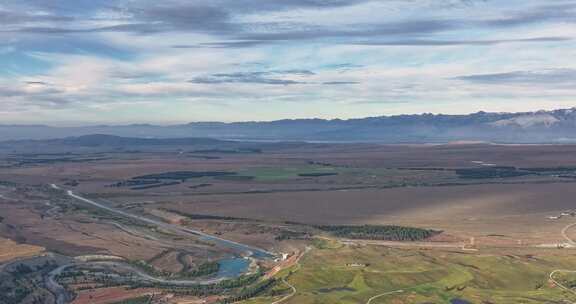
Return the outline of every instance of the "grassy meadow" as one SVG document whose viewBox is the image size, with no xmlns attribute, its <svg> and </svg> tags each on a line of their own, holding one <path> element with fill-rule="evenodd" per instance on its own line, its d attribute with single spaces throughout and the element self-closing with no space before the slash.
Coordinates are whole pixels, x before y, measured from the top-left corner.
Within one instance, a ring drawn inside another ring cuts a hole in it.
<svg viewBox="0 0 576 304">
<path fill-rule="evenodd" d="M 388 292 L 393 293 L 373 300 L 371 304 L 388 303 L 396 304 L 407 303 L 450 303 L 455 300 L 466 300 L 454 303 L 510 304 L 523 303 L 561 303 L 565 300 L 576 300 L 575 296 L 554 286 L 548 279 L 550 272 L 556 269 L 576 269 L 576 255 L 570 251 L 536 250 L 520 249 L 516 252 L 505 251 L 467 252 L 440 250 L 410 249 L 398 249 L 375 246 L 336 246 L 334 242 L 320 241 L 315 243 L 315 247 L 300 261 L 302 266 L 279 274 L 297 289 L 296 295 L 282 303 L 301 304 L 341 303 L 346 304 L 366 303 L 371 297 Z M 283 292 L 287 295 L 290 291 L 285 284 L 280 284 L 265 296 L 245 302 L 250 304 L 270 303 L 282 297 L 277 294 Z"/>
</svg>

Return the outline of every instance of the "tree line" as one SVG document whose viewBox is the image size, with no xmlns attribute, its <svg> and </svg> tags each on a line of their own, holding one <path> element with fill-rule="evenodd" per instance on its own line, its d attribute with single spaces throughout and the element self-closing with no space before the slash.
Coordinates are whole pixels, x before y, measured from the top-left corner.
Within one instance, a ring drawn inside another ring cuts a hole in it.
<svg viewBox="0 0 576 304">
<path fill-rule="evenodd" d="M 389 225 L 364 225 L 360 226 L 344 225 L 337 226 L 317 226 L 316 228 L 330 233 L 338 237 L 353 239 L 366 239 L 375 240 L 398 241 L 418 241 L 425 240 L 433 236 L 440 234 L 441 232 L 436 230 L 408 227 Z"/>
</svg>

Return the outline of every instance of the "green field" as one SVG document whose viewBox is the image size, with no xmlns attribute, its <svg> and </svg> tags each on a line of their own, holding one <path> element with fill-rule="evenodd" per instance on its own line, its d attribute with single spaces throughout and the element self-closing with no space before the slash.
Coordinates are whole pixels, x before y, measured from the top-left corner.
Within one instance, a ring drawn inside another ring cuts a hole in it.
<svg viewBox="0 0 576 304">
<path fill-rule="evenodd" d="M 338 246 L 317 243 L 321 246 L 309 252 L 301 262 L 301 268 L 288 276 L 288 271 L 282 275 L 299 290 L 296 295 L 283 303 L 301 304 L 342 303 L 366 303 L 368 299 L 376 295 L 400 290 L 404 291 L 374 299 L 371 304 L 386 303 L 448 303 L 455 299 L 462 299 L 472 303 L 484 304 L 493 303 L 501 304 L 534 303 L 560 303 L 564 300 L 576 301 L 576 297 L 552 285 L 548 280 L 549 273 L 556 269 L 576 269 L 576 255 L 568 251 L 538 250 L 511 252 L 475 252 L 467 253 L 455 251 L 412 249 L 396 249 L 373 246 L 360 247 Z M 245 303 L 270 303 L 281 296 L 255 299 Z M 349 264 L 362 264 L 353 267 Z M 287 287 L 278 285 L 278 289 Z"/>
<path fill-rule="evenodd" d="M 309 165 L 307 166 L 283 167 L 255 167 L 243 169 L 238 171 L 238 175 L 245 176 L 252 176 L 258 181 L 278 181 L 305 178 L 309 175 L 314 174 L 336 174 L 331 177 L 337 177 L 341 180 L 354 184 L 374 183 L 381 184 L 389 184 L 394 185 L 406 183 L 410 184 L 451 182 L 458 181 L 457 177 L 453 172 L 447 171 L 421 171 L 415 170 L 411 171 L 385 168 L 356 168 Z M 307 177 L 314 178 L 312 175 Z"/>
</svg>

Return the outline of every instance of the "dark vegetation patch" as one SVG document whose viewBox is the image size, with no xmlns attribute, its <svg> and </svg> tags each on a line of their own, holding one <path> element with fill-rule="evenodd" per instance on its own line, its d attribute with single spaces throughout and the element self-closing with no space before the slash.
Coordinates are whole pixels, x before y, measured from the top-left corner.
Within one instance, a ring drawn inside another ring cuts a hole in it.
<svg viewBox="0 0 576 304">
<path fill-rule="evenodd" d="M 410 168 L 388 168 L 386 169 L 391 169 L 409 171 L 452 171 L 452 169 L 448 168 L 443 168 L 427 167 L 429 168 L 424 167 L 420 168 L 412 167 Z"/>
<path fill-rule="evenodd" d="M 321 293 L 325 293 L 340 292 L 356 292 L 356 289 L 348 287 L 335 287 L 331 288 L 326 288 L 318 289 L 317 291 Z"/>
<path fill-rule="evenodd" d="M 204 297 L 211 295 L 230 295 L 229 299 L 222 303 L 230 303 L 238 301 L 241 299 L 247 299 L 263 292 L 275 283 L 274 279 L 256 283 L 262 277 L 262 271 L 251 274 L 243 275 L 237 278 L 225 280 L 217 283 L 206 285 L 196 285 L 184 287 L 177 287 L 169 283 L 157 282 L 144 282 L 140 281 L 122 282 L 123 285 L 128 284 L 132 288 L 160 288 L 174 294 L 181 295 Z"/>
<path fill-rule="evenodd" d="M 164 208 L 160 208 L 158 209 L 176 214 L 177 214 L 191 220 L 217 220 L 238 221 L 256 221 L 244 218 L 231 217 L 225 216 L 208 215 L 196 214 L 192 214 L 184 212 L 177 210 Z"/>
<path fill-rule="evenodd" d="M 69 180 L 65 182 L 64 185 L 68 186 L 75 187 L 79 185 L 79 182 L 76 180 Z"/>
<path fill-rule="evenodd" d="M 236 175 L 236 172 L 216 171 L 174 171 L 170 172 L 151 174 L 139 176 L 131 178 L 134 180 L 161 180 L 165 179 L 172 180 L 180 180 L 184 181 L 191 178 L 214 177 Z"/>
<path fill-rule="evenodd" d="M 233 303 L 237 302 L 244 301 L 257 296 L 263 293 L 271 287 L 276 283 L 276 278 L 271 278 L 259 283 L 255 285 L 241 290 L 235 295 L 233 295 L 219 302 L 225 304 L 229 303 Z"/>
<path fill-rule="evenodd" d="M 0 185 L 2 186 L 13 187 L 17 186 L 17 184 L 13 182 L 9 181 L 6 181 L 0 180 Z"/>
<path fill-rule="evenodd" d="M 534 172 L 576 172 L 576 167 L 535 167 L 533 168 L 521 168 L 518 170 L 522 170 Z"/>
<path fill-rule="evenodd" d="M 449 301 L 451 302 L 449 303 L 454 304 L 472 304 L 471 302 L 461 299 L 453 299 Z"/>
<path fill-rule="evenodd" d="M 151 296 L 141 296 L 139 297 L 133 298 L 111 303 L 112 304 L 146 304 L 151 303 Z"/>
<path fill-rule="evenodd" d="M 212 184 L 208 183 L 203 183 L 201 184 L 200 184 L 189 186 L 190 189 L 196 189 L 208 187 L 212 186 Z"/>
<path fill-rule="evenodd" d="M 207 262 L 201 264 L 195 268 L 185 267 L 185 269 L 177 275 L 181 278 L 192 278 L 206 276 L 218 273 L 218 272 L 220 268 L 220 264 L 217 262 Z"/>
<path fill-rule="evenodd" d="M 514 167 L 488 167 L 484 168 L 474 168 L 456 169 L 455 172 L 460 178 L 467 179 L 480 179 L 501 178 L 505 178 L 525 176 L 534 174 L 534 172 L 519 170 Z"/>
<path fill-rule="evenodd" d="M 187 156 L 190 158 L 200 159 L 207 160 L 212 160 L 221 159 L 221 157 L 215 156 L 199 155 L 195 155 L 191 156 Z"/>
<path fill-rule="evenodd" d="M 121 181 L 107 186 L 112 187 L 125 187 L 142 186 L 156 184 L 159 182 L 156 180 L 124 180 L 126 181 Z"/>
<path fill-rule="evenodd" d="M 195 267 L 186 267 L 180 272 L 176 274 L 176 278 L 192 278 L 211 275 L 217 273 L 220 268 L 220 264 L 217 262 L 207 262 L 199 265 Z M 131 265 L 143 271 L 148 274 L 153 276 L 168 277 L 173 277 L 172 273 L 166 271 L 160 270 L 155 267 L 148 262 L 141 260 L 127 262 Z"/>
<path fill-rule="evenodd" d="M 8 304 L 15 303 L 45 303 L 43 299 L 35 296 L 31 298 L 38 288 L 38 281 L 42 279 L 42 277 L 57 267 L 57 265 L 48 261 L 43 264 L 33 266 L 22 263 L 13 266 L 10 270 L 0 274 L 0 303 L 4 303 Z M 26 298 L 29 298 L 28 302 L 24 302 Z"/>
<path fill-rule="evenodd" d="M 282 230 L 276 235 L 275 240 L 279 241 L 292 240 L 301 240 L 310 239 L 311 235 L 310 233 L 301 231 L 286 230 Z"/>
<path fill-rule="evenodd" d="M 338 237 L 354 239 L 387 240 L 385 241 L 421 241 L 442 233 L 442 231 L 418 228 L 389 225 L 371 225 L 353 226 L 343 225 L 341 226 L 316 226 L 317 229 L 328 232 Z"/>
<path fill-rule="evenodd" d="M 172 181 L 174 182 L 165 182 L 157 184 L 148 185 L 135 187 L 132 187 L 131 190 L 142 190 L 156 188 L 175 185 L 181 184 L 181 183 L 177 181 Z"/>
<path fill-rule="evenodd" d="M 317 177 L 330 176 L 334 176 L 339 174 L 340 173 L 332 172 L 327 172 L 325 173 L 304 173 L 298 174 L 298 176 L 303 177 Z"/>
<path fill-rule="evenodd" d="M 231 175 L 228 175 L 224 176 L 218 176 L 213 178 L 219 180 L 234 181 L 251 181 L 255 179 L 255 177 L 253 176 L 249 176 Z"/>
<path fill-rule="evenodd" d="M 142 190 L 162 187 L 176 185 L 186 182 L 188 179 L 208 177 L 231 180 L 251 180 L 255 177 L 245 176 L 236 176 L 237 172 L 214 171 L 173 171 L 171 172 L 157 173 L 144 175 L 133 177 L 131 179 L 118 182 L 108 185 L 110 187 L 129 187 L 133 190 Z M 198 185 L 190 186 L 191 189 L 202 188 L 212 185 L 204 183 Z"/>
<path fill-rule="evenodd" d="M 501 178 L 506 178 L 533 175 L 538 176 L 555 177 L 576 178 L 576 167 L 548 167 L 526 168 L 518 168 L 510 166 L 490 166 L 492 167 L 474 168 L 470 168 L 454 169 L 455 173 L 461 178 L 466 179 L 478 179 Z"/>
<path fill-rule="evenodd" d="M 110 159 L 105 157 L 80 157 L 76 156 L 60 157 L 40 157 L 33 155 L 28 156 L 12 156 L 5 159 L 17 166 L 36 165 L 52 164 L 61 163 L 79 163 L 99 161 Z"/>
<path fill-rule="evenodd" d="M 211 149 L 197 150 L 190 152 L 193 153 L 201 153 L 208 154 L 212 153 L 225 154 L 258 154 L 262 153 L 262 150 L 257 148 L 239 148 L 237 149 Z"/>
<path fill-rule="evenodd" d="M 545 176 L 549 177 L 553 176 L 569 178 L 576 178 L 576 167 L 545 167 L 523 168 L 519 168 L 511 166 L 486 166 L 488 167 L 462 168 L 457 169 L 447 168 L 438 168 L 434 167 L 428 168 L 417 167 L 409 168 L 388 168 L 391 169 L 414 171 L 452 171 L 456 173 L 460 179 L 480 179 L 503 178 L 508 178 L 532 175 L 539 176 Z"/>
</svg>

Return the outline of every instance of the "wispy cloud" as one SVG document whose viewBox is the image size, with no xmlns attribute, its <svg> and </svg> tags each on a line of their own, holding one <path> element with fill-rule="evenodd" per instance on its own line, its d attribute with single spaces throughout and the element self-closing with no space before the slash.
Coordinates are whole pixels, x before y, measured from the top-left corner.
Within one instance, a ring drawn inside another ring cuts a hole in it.
<svg viewBox="0 0 576 304">
<path fill-rule="evenodd" d="M 269 119 L 299 116 L 352 117 L 401 112 L 460 112 L 530 106 L 560 107 L 575 99 L 576 66 L 570 60 L 576 47 L 576 0 L 516 0 L 505 1 L 465 0 L 297 0 L 275 1 L 253 0 L 172 0 L 158 1 L 136 0 L 4 0 L 0 6 L 0 90 L 2 108 L 0 119 L 8 121 L 20 117 L 62 119 L 65 112 L 79 119 L 84 117 L 126 120 L 153 118 L 162 113 L 166 120 L 239 119 Z M 26 111 L 35 111 L 36 115 L 26 115 Z"/>
<path fill-rule="evenodd" d="M 258 84 L 279 85 L 283 85 L 306 84 L 307 82 L 288 79 L 284 79 L 274 78 L 273 76 L 291 75 L 306 76 L 314 75 L 313 72 L 306 70 L 279 70 L 275 71 L 240 72 L 230 73 L 220 73 L 204 76 L 196 77 L 188 82 L 203 84 L 212 84 L 235 83 Z"/>
<path fill-rule="evenodd" d="M 544 69 L 546 70 L 524 71 L 515 71 L 502 73 L 484 74 L 462 76 L 455 78 L 457 79 L 471 82 L 489 84 L 510 84 L 510 83 L 531 85 L 538 84 L 576 84 L 576 69 Z"/>
<path fill-rule="evenodd" d="M 538 37 L 534 38 L 514 39 L 483 40 L 441 40 L 419 39 L 413 39 L 385 41 L 354 42 L 353 44 L 361 45 L 382 46 L 457 46 L 461 45 L 466 46 L 466 45 L 475 46 L 473 45 L 482 46 L 515 43 L 532 43 L 555 42 L 565 42 L 575 40 L 571 37 Z"/>
<path fill-rule="evenodd" d="M 328 85 L 351 85 L 358 84 L 361 82 L 351 81 L 327 81 L 329 82 L 324 82 L 321 84 Z"/>
</svg>

